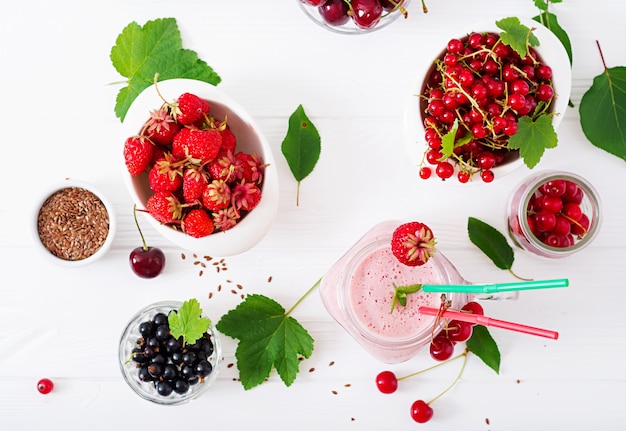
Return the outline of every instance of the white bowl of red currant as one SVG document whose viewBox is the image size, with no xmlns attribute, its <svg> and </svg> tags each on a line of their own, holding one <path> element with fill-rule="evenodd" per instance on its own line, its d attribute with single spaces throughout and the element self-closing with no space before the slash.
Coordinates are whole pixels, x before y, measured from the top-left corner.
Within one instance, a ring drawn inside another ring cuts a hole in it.
<svg viewBox="0 0 626 431">
<path fill-rule="evenodd" d="M 538 22 L 511 17 L 474 27 L 468 32 L 451 38 L 443 50 L 426 67 L 416 88 L 409 97 L 405 111 L 405 145 L 413 163 L 418 166 L 419 176 L 424 179 L 434 178 L 459 182 L 488 183 L 524 165 L 531 169 L 538 164 L 544 152 L 557 145 L 556 131 L 568 106 L 571 89 L 571 65 L 566 51 L 559 39 L 548 29 Z"/>
<path fill-rule="evenodd" d="M 304 13 L 314 22 L 323 28 L 336 33 L 357 35 L 367 33 L 384 28 L 401 17 L 407 18 L 408 14 L 406 9 L 411 0 L 297 0 Z"/>
<path fill-rule="evenodd" d="M 238 102 L 212 85 L 197 80 L 172 79 L 159 82 L 140 93 L 130 107 L 123 122 L 122 130 L 124 179 L 138 211 L 143 212 L 152 226 L 173 243 L 186 250 L 216 256 L 229 256 L 245 252 L 262 240 L 270 228 L 278 210 L 278 175 L 270 145 L 256 122 Z"/>
</svg>

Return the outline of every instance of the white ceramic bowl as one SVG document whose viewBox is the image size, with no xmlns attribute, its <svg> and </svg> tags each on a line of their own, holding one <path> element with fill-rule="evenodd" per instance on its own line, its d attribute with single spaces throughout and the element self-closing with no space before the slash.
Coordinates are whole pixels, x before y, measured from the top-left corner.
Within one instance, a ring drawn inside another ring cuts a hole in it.
<svg viewBox="0 0 626 431">
<path fill-rule="evenodd" d="M 154 228 L 171 242 L 184 249 L 199 253 L 222 257 L 240 254 L 254 247 L 268 232 L 277 213 L 279 196 L 277 169 L 269 143 L 254 120 L 238 102 L 212 85 L 197 80 L 181 79 L 164 80 L 157 83 L 158 90 L 166 100 L 173 101 L 186 92 L 194 94 L 208 101 L 211 107 L 210 114 L 221 121 L 226 117 L 230 128 L 237 139 L 237 149 L 251 153 L 256 153 L 266 165 L 262 185 L 262 198 L 258 205 L 229 230 L 215 233 L 202 238 L 195 238 L 161 223 L 147 213 L 143 213 Z M 129 137 L 137 135 L 148 118 L 151 110 L 158 109 L 163 103 L 154 86 L 150 86 L 138 95 L 128 111 L 122 126 L 121 144 Z M 138 209 L 145 209 L 147 200 L 153 193 L 149 186 L 148 176 L 145 172 L 138 176 L 131 176 L 124 165 L 124 179 L 130 194 Z M 124 164 L 121 146 L 120 148 L 120 163 Z"/>
<path fill-rule="evenodd" d="M 555 130 L 557 129 L 562 120 L 568 105 L 570 97 L 572 81 L 571 67 L 567 53 L 560 41 L 549 29 L 534 20 L 520 18 L 521 23 L 530 28 L 535 28 L 534 33 L 540 41 L 540 46 L 534 48 L 544 63 L 552 68 L 553 76 L 553 86 L 555 97 L 553 104 L 553 112 L 558 113 L 552 117 L 552 123 Z M 433 61 L 427 63 L 422 71 L 417 75 L 419 80 L 407 98 L 404 115 L 404 143 L 412 163 L 417 167 L 422 161 L 427 145 L 425 139 L 424 116 L 425 104 L 420 98 L 426 87 L 429 76 L 434 69 L 434 60 L 442 58 L 447 40 L 442 47 L 436 47 L 432 54 Z M 497 27 L 494 21 L 473 26 L 465 32 L 459 32 L 450 36 L 449 40 L 453 38 L 462 38 L 475 31 L 483 33 L 488 32 L 499 33 L 503 31 Z M 512 160 L 499 165 L 492 169 L 497 179 L 525 165 L 521 157 L 516 157 Z M 480 184 L 484 182 L 477 178 L 469 183 Z M 447 183 L 459 183 L 454 177 Z M 433 172 L 432 178 L 439 179 Z"/>
<path fill-rule="evenodd" d="M 83 181 L 66 179 L 47 188 L 43 191 L 33 207 L 33 211 L 31 228 L 34 244 L 40 255 L 49 261 L 64 267 L 80 267 L 94 262 L 104 256 L 110 248 L 114 238 L 116 227 L 115 213 L 112 204 L 104 194 L 94 185 Z M 102 208 L 94 197 L 98 198 L 103 206 L 109 219 L 103 219 L 103 225 L 97 228 L 88 221 L 82 222 L 81 216 L 100 213 Z M 57 215 L 47 209 L 52 209 L 50 198 L 58 202 L 65 202 L 67 210 L 55 204 Z M 71 196 L 87 198 L 81 202 L 63 196 L 64 191 L 73 191 Z M 84 227 L 89 231 L 84 234 L 77 232 Z"/>
<path fill-rule="evenodd" d="M 318 9 L 321 6 L 313 6 L 309 4 L 305 4 L 302 0 L 296 0 L 305 14 L 314 22 L 321 27 L 332 32 L 341 34 L 354 35 L 367 34 L 386 27 L 404 15 L 400 10 L 395 10 L 390 12 L 384 11 L 380 20 L 375 26 L 366 29 L 358 27 L 350 18 L 347 23 L 340 25 L 332 25 L 325 21 Z M 410 0 L 405 0 L 402 6 L 406 9 L 409 6 Z"/>
</svg>

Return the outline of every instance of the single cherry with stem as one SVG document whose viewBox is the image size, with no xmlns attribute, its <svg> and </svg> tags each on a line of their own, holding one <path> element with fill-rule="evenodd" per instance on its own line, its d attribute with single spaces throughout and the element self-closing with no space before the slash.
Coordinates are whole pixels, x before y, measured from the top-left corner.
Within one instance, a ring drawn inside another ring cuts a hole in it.
<svg viewBox="0 0 626 431">
<path fill-rule="evenodd" d="M 136 205 L 134 205 L 133 212 L 134 220 L 140 235 L 143 245 L 132 250 L 129 257 L 129 260 L 131 268 L 136 275 L 142 278 L 153 278 L 159 275 L 162 271 L 165 265 L 165 255 L 159 248 L 153 247 L 148 247 L 137 220 L 136 213 Z"/>
</svg>

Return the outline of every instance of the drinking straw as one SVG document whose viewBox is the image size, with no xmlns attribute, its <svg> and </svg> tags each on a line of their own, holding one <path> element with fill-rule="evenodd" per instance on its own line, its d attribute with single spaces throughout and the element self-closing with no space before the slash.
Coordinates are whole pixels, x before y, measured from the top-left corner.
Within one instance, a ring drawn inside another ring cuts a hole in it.
<svg viewBox="0 0 626 431">
<path fill-rule="evenodd" d="M 425 284 L 421 288 L 425 292 L 463 293 L 471 293 L 475 294 L 484 293 L 493 293 L 551 288 L 567 287 L 569 283 L 568 279 L 553 279 L 549 280 L 538 280 L 502 283 L 466 284 L 451 284 L 447 285 Z"/>
<path fill-rule="evenodd" d="M 558 339 L 558 332 L 511 322 L 501 320 L 488 317 L 482 315 L 450 310 L 441 311 L 441 317 L 448 318 L 475 324 L 500 328 L 519 332 L 553 339 Z M 420 314 L 427 315 L 436 316 L 440 314 L 440 310 L 438 308 L 434 308 L 421 306 L 418 310 Z"/>
</svg>

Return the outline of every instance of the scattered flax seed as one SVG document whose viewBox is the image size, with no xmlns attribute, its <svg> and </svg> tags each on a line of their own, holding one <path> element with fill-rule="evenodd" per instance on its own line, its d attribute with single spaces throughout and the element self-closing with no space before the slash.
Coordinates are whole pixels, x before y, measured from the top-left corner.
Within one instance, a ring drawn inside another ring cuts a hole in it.
<svg viewBox="0 0 626 431">
<path fill-rule="evenodd" d="M 315 368 L 313 367 L 309 369 L 309 372 L 311 372 L 315 371 Z"/>
<path fill-rule="evenodd" d="M 109 235 L 109 215 L 102 201 L 90 191 L 79 187 L 66 187 L 52 194 L 43 204 L 39 211 L 37 220 L 39 237 L 44 247 L 54 255 L 62 259 L 70 261 L 82 260 L 96 253 L 103 245 Z"/>
<path fill-rule="evenodd" d="M 333 395 L 337 395 L 339 393 L 335 390 L 333 390 L 331 391 Z"/>
<path fill-rule="evenodd" d="M 198 275 L 201 276 L 203 275 L 203 270 L 200 270 Z"/>
<path fill-rule="evenodd" d="M 335 363 L 334 361 L 330 361 L 329 366 L 333 366 Z"/>
<path fill-rule="evenodd" d="M 232 293 L 236 295 L 237 293 L 237 291 L 233 289 L 232 288 L 231 293 Z"/>
<path fill-rule="evenodd" d="M 219 286 L 218 284 L 217 291 L 220 292 L 222 288 L 222 287 L 221 283 Z"/>
<path fill-rule="evenodd" d="M 219 264 L 219 262 L 213 262 L 212 265 L 214 266 L 218 266 Z"/>
<path fill-rule="evenodd" d="M 213 292 L 209 292 L 208 297 L 210 300 L 213 296 Z"/>
<path fill-rule="evenodd" d="M 232 368 L 234 365 L 234 363 L 229 363 L 227 366 L 227 368 Z"/>
<path fill-rule="evenodd" d="M 350 385 L 352 384 L 348 383 L 343 386 L 347 388 L 350 387 L 352 386 Z"/>
<path fill-rule="evenodd" d="M 490 425 L 490 421 L 489 418 L 486 418 L 485 421 L 487 425 Z"/>
<path fill-rule="evenodd" d="M 268 283 L 272 282 L 273 277 L 271 276 L 269 276 L 267 280 Z"/>
<path fill-rule="evenodd" d="M 237 284 L 236 287 L 241 290 L 242 288 L 243 290 L 243 286 L 241 284 Z"/>
<path fill-rule="evenodd" d="M 245 295 L 243 294 L 240 295 L 241 299 L 245 299 Z"/>
<path fill-rule="evenodd" d="M 520 378 L 519 380 L 518 378 L 516 381 L 517 384 L 520 384 L 521 382 Z"/>
<path fill-rule="evenodd" d="M 200 262 L 200 266 L 204 268 L 206 268 L 206 264 L 204 262 Z"/>
<path fill-rule="evenodd" d="M 206 255 L 205 257 L 204 255 L 204 259 L 207 261 L 209 261 L 213 259 L 211 256 Z"/>
<path fill-rule="evenodd" d="M 232 283 L 232 280 L 228 279 L 225 281 L 228 283 Z"/>
<path fill-rule="evenodd" d="M 199 265 L 200 263 L 200 261 L 197 261 L 197 260 L 193 262 L 193 265 Z"/>
<path fill-rule="evenodd" d="M 351 421 L 355 421 L 355 418 L 353 417 L 352 416 Z"/>
<path fill-rule="evenodd" d="M 196 253 L 194 253 L 193 256 L 194 259 L 198 259 L 196 258 L 198 257 Z"/>
<path fill-rule="evenodd" d="M 183 253 L 181 253 L 181 259 L 184 260 L 186 259 L 186 255 Z"/>
</svg>

